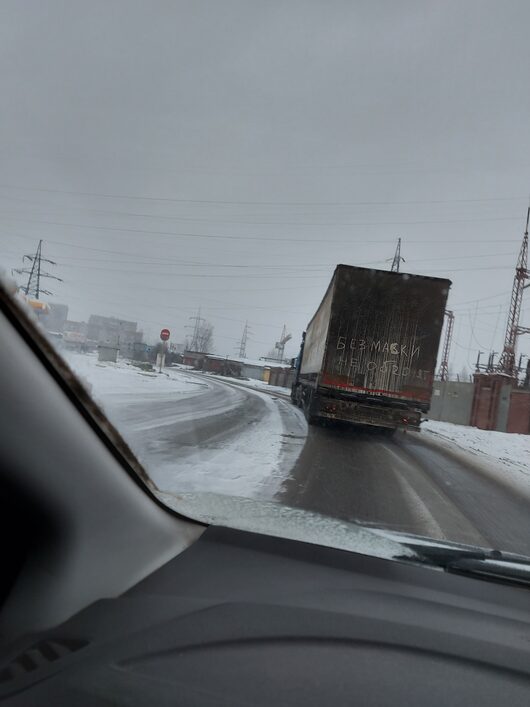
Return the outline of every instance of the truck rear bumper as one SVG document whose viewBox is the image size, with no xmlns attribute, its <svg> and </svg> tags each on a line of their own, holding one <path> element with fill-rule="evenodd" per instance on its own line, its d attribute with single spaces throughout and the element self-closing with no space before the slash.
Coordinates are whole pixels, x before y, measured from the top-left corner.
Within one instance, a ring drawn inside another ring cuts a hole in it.
<svg viewBox="0 0 530 707">
<path fill-rule="evenodd" d="M 372 404 L 367 404 L 317 396 L 312 405 L 311 413 L 316 417 L 348 422 L 361 425 L 367 425 L 375 427 L 394 429 L 409 429 L 420 430 L 421 415 L 420 411 Z"/>
</svg>

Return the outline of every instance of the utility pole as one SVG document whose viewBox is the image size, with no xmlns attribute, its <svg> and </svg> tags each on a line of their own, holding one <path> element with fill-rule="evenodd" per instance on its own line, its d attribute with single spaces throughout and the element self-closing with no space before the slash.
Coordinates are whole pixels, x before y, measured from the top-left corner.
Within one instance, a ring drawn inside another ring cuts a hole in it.
<svg viewBox="0 0 530 707">
<path fill-rule="evenodd" d="M 518 335 L 526 333 L 530 333 L 530 328 L 519 327 L 519 323 L 524 289 L 526 289 L 530 284 L 524 284 L 525 280 L 530 278 L 530 273 L 528 269 L 528 231 L 530 216 L 530 206 L 527 212 L 526 226 L 524 235 L 515 270 L 509 311 L 507 323 L 503 350 L 501 354 L 497 368 L 499 372 L 512 376 L 516 375 L 515 366 L 515 353 Z"/>
<path fill-rule="evenodd" d="M 239 346 L 239 358 L 246 358 L 246 347 L 249 333 L 248 320 L 245 324 Z"/>
<path fill-rule="evenodd" d="M 42 239 L 40 239 L 35 255 L 27 254 L 23 255 L 23 262 L 29 261 L 32 267 L 15 269 L 15 272 L 19 274 L 27 274 L 28 278 L 26 286 L 22 288 L 24 293 L 28 297 L 33 297 L 38 300 L 41 294 L 49 295 L 53 294 L 49 291 L 41 288 L 41 278 L 47 278 L 56 280 L 62 282 L 62 279 L 51 274 L 42 271 L 42 263 L 46 263 L 57 266 L 56 262 L 42 257 Z"/>
<path fill-rule="evenodd" d="M 454 312 L 446 309 L 445 313 L 447 320 L 444 341 L 442 357 L 440 368 L 440 380 L 444 382 L 448 380 L 449 370 L 449 357 L 452 340 L 452 336 L 454 323 Z"/>
<path fill-rule="evenodd" d="M 201 317 L 201 307 L 199 307 L 197 315 L 190 317 L 189 316 L 189 320 L 194 322 L 193 329 L 192 339 L 190 345 L 190 351 L 197 351 L 199 343 L 199 338 L 201 326 L 201 322 L 205 322 L 205 319 Z"/>
<path fill-rule="evenodd" d="M 400 263 L 406 261 L 401 255 L 401 239 L 399 236 L 398 240 L 395 253 L 390 271 L 399 273 L 400 267 Z"/>
</svg>

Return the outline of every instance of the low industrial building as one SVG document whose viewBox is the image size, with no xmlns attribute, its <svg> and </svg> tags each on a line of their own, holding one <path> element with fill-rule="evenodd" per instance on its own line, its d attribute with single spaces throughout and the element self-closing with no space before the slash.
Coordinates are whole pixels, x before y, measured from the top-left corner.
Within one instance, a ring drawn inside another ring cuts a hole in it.
<svg viewBox="0 0 530 707">
<path fill-rule="evenodd" d="M 272 371 L 286 371 L 285 363 L 259 359 L 255 360 L 236 357 L 224 356 L 206 353 L 186 351 L 183 354 L 183 361 L 184 365 L 192 366 L 197 370 L 238 378 L 258 380 L 268 382 L 272 374 Z M 287 380 L 285 375 L 280 379 L 283 381 Z M 283 385 L 283 383 L 271 383 L 275 385 Z M 274 374 L 274 380 L 280 380 Z"/>
</svg>

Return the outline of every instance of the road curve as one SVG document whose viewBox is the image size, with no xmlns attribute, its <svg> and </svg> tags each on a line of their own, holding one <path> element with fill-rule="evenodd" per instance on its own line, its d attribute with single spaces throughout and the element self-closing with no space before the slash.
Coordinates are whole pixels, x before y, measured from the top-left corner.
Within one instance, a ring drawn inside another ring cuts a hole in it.
<svg viewBox="0 0 530 707">
<path fill-rule="evenodd" d="M 269 395 L 219 378 L 197 373 L 176 371 L 169 374 L 179 382 L 172 392 L 172 387 L 148 394 L 133 389 L 129 392 L 109 393 L 103 401 L 105 411 L 160 489 L 169 492 L 187 491 L 220 493 L 271 500 L 293 466 L 303 446 L 307 429 L 302 413 L 283 397 Z"/>
<path fill-rule="evenodd" d="M 247 441 L 249 430 L 268 435 L 272 401 L 282 421 L 275 435 L 280 435 L 280 452 L 268 472 L 270 483 L 264 478 L 248 492 L 255 497 L 272 498 L 287 505 L 313 510 L 335 517 L 393 530 L 522 553 L 530 555 L 530 502 L 519 494 L 501 478 L 497 479 L 429 441 L 427 435 L 398 433 L 392 438 L 343 425 L 307 427 L 300 412 L 282 395 L 274 392 L 265 400 L 264 392 L 202 374 L 187 373 L 196 389 L 193 395 L 157 396 L 118 401 L 106 407 L 110 416 L 149 471 L 171 464 L 180 468 L 200 453 L 199 464 L 195 466 L 200 476 L 201 464 L 222 449 L 238 449 L 238 462 L 232 454 L 222 457 L 223 469 L 208 470 L 195 488 L 204 491 L 216 490 L 216 473 L 225 474 L 226 466 L 239 464 L 241 474 L 250 473 L 258 458 Z M 237 474 L 235 484 L 224 486 L 228 494 L 238 489 Z M 178 489 L 182 479 L 175 477 L 173 487 Z"/>
<path fill-rule="evenodd" d="M 199 448 L 221 442 L 237 436 L 249 425 L 258 424 L 265 413 L 265 405 L 262 399 L 241 387 L 229 386 L 220 382 L 196 376 L 198 390 L 195 395 L 182 398 L 179 394 L 138 399 L 134 399 L 130 402 L 121 398 L 115 405 L 110 399 L 105 406 L 111 420 L 122 432 L 135 451 L 142 459 L 155 464 L 165 459 L 184 458 L 190 453 Z"/>
</svg>

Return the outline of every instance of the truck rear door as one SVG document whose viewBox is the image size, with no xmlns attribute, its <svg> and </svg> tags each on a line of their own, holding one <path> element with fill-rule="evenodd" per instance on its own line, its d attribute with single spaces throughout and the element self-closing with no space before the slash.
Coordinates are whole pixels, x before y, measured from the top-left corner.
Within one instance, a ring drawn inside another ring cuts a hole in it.
<svg viewBox="0 0 530 707">
<path fill-rule="evenodd" d="M 321 385 L 372 397 L 376 396 L 414 402 L 429 406 L 440 337 L 450 283 L 448 280 L 340 265 L 337 269 L 331 317 L 321 380 Z"/>
</svg>

